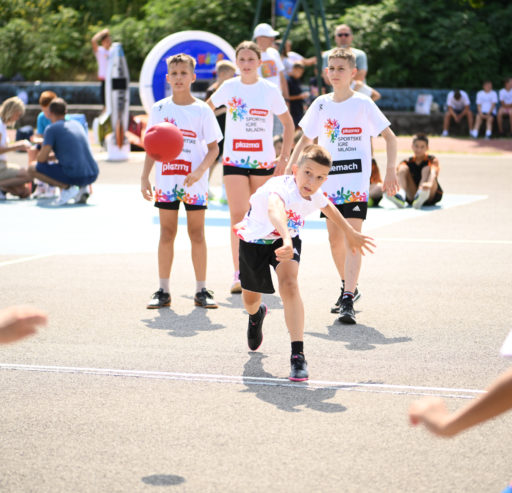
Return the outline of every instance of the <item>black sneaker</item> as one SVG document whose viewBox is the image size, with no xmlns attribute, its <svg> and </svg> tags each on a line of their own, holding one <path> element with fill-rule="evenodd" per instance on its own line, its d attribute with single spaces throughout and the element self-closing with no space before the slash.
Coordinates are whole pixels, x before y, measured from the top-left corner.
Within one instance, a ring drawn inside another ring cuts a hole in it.
<svg viewBox="0 0 512 493">
<path fill-rule="evenodd" d="M 342 287 L 341 292 L 341 293 L 338 299 L 335 304 L 331 307 L 331 313 L 339 313 L 341 305 L 344 292 L 344 290 Z M 353 300 L 354 302 L 358 301 L 361 297 L 361 293 L 358 289 L 356 286 L 356 288 Z"/>
<path fill-rule="evenodd" d="M 340 316 L 338 319 L 341 323 L 348 324 L 355 324 L 356 322 L 355 313 L 353 307 L 353 299 L 349 297 L 345 297 L 342 301 L 340 309 Z"/>
<path fill-rule="evenodd" d="M 260 317 L 258 322 L 254 323 L 252 322 L 250 316 L 249 318 L 247 334 L 247 340 L 250 350 L 255 351 L 259 348 L 263 340 L 263 336 L 262 329 L 263 321 L 267 313 L 267 309 L 266 305 L 262 303 L 260 306 L 259 311 Z"/>
<path fill-rule="evenodd" d="M 171 302 L 171 297 L 169 293 L 165 293 L 161 287 L 157 292 L 154 293 L 150 301 L 147 305 L 147 309 L 156 309 L 170 306 Z"/>
<path fill-rule="evenodd" d="M 291 370 L 289 380 L 294 381 L 306 381 L 309 377 L 307 363 L 303 354 L 292 354 L 291 359 Z"/>
<path fill-rule="evenodd" d="M 194 298 L 194 302 L 196 306 L 200 306 L 206 308 L 219 308 L 215 301 L 213 297 L 213 291 L 202 288 L 201 292 L 196 293 Z"/>
</svg>

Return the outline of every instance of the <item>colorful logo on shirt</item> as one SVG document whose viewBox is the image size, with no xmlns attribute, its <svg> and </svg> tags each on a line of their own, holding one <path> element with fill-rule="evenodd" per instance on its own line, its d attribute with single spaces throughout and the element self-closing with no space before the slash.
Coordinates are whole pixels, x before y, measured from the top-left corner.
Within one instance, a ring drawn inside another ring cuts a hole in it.
<svg viewBox="0 0 512 493">
<path fill-rule="evenodd" d="M 169 119 L 168 117 L 164 117 L 164 121 L 172 124 L 178 127 L 178 125 L 176 121 L 173 117 Z"/>
<path fill-rule="evenodd" d="M 247 113 L 247 104 L 243 102 L 242 98 L 233 97 L 228 103 L 228 109 L 233 121 L 238 121 L 243 120 Z"/>
<path fill-rule="evenodd" d="M 329 139 L 331 143 L 334 143 L 338 138 L 340 134 L 340 126 L 339 122 L 335 119 L 330 119 L 330 117 L 324 125 L 325 131 L 326 129 L 326 134 Z"/>
<path fill-rule="evenodd" d="M 341 135 L 358 135 L 362 133 L 362 129 L 359 127 L 350 127 L 348 128 L 343 128 L 341 133 L 343 134 Z"/>
<path fill-rule="evenodd" d="M 262 140 L 255 140 L 233 139 L 233 151 L 250 151 L 259 152 L 263 151 L 263 147 Z"/>
<path fill-rule="evenodd" d="M 162 164 L 162 175 L 180 175 L 187 176 L 191 171 L 191 167 L 192 163 L 184 160 L 176 160 L 171 162 Z"/>
<path fill-rule="evenodd" d="M 278 75 L 277 67 L 275 62 L 273 61 L 275 60 L 267 60 L 262 62 L 261 67 L 261 74 L 263 78 L 265 78 L 274 77 Z"/>
<path fill-rule="evenodd" d="M 357 191 L 355 192 L 348 190 L 345 191 L 343 186 L 341 189 L 334 193 L 328 195 L 328 198 L 333 204 L 338 205 L 354 202 L 368 202 L 368 196 L 366 192 L 361 192 Z"/>
<path fill-rule="evenodd" d="M 181 201 L 187 204 L 194 205 L 207 205 L 208 201 L 208 195 L 207 193 L 203 195 L 199 194 L 190 195 L 190 193 L 186 192 L 184 188 L 178 188 L 177 183 L 172 190 L 165 192 L 159 188 L 155 192 L 155 198 L 156 202 L 170 202 Z"/>
<path fill-rule="evenodd" d="M 304 225 L 304 221 L 301 216 L 292 210 L 287 210 L 286 212 L 287 214 L 288 222 L 287 224 L 288 228 L 294 231 L 298 232 L 303 225 Z"/>
</svg>

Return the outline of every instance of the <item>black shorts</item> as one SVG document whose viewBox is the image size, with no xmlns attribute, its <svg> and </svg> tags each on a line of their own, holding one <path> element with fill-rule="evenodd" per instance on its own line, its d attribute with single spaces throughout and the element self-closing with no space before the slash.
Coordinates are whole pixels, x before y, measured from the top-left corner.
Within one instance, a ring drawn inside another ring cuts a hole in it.
<svg viewBox="0 0 512 493">
<path fill-rule="evenodd" d="M 240 239 L 239 248 L 240 278 L 242 288 L 250 291 L 262 293 L 271 294 L 275 292 L 271 276 L 270 265 L 275 269 L 279 263 L 276 258 L 275 250 L 283 245 L 282 239 L 279 239 L 270 244 L 249 243 Z M 301 244 L 301 239 L 297 236 L 292 239 L 295 254 L 293 260 L 300 262 Z"/>
<path fill-rule="evenodd" d="M 182 201 L 178 200 L 171 202 L 155 202 L 154 206 L 160 209 L 171 210 L 178 210 Z M 208 209 L 206 205 L 200 205 L 188 204 L 183 202 L 185 207 L 185 211 L 189 211 Z"/>
<path fill-rule="evenodd" d="M 274 174 L 274 168 L 270 169 L 258 169 L 246 168 L 234 166 L 229 166 L 223 165 L 223 176 L 230 175 L 240 175 L 249 177 L 250 175 L 261 176 L 268 176 Z"/>
<path fill-rule="evenodd" d="M 105 105 L 105 80 L 100 80 L 100 101 L 103 106 Z"/>
<path fill-rule="evenodd" d="M 367 215 L 368 202 L 349 202 L 342 204 L 334 204 L 336 208 L 340 211 L 344 218 L 357 218 L 365 220 Z M 326 217 L 322 212 L 319 217 Z"/>
</svg>

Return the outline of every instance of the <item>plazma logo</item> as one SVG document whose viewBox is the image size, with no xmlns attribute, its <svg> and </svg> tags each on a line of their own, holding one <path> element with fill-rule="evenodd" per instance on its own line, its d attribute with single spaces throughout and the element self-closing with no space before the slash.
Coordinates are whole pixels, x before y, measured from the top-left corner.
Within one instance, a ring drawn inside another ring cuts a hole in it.
<svg viewBox="0 0 512 493">
<path fill-rule="evenodd" d="M 247 113 L 247 105 L 243 102 L 241 98 L 233 97 L 228 103 L 229 112 L 233 120 L 234 121 L 238 121 L 243 120 Z"/>
<path fill-rule="evenodd" d="M 331 143 L 333 143 L 336 141 L 340 134 L 340 126 L 339 122 L 335 119 L 328 119 L 324 126 L 327 135 Z"/>
</svg>

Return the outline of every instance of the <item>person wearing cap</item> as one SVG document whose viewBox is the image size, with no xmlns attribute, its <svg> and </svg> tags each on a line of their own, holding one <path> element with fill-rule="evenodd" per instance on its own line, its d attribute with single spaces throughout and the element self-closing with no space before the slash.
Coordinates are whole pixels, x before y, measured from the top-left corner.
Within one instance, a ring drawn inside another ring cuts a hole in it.
<svg viewBox="0 0 512 493">
<path fill-rule="evenodd" d="M 259 69 L 259 76 L 275 84 L 280 88 L 284 98 L 288 102 L 289 95 L 287 82 L 285 76 L 285 68 L 278 51 L 273 46 L 275 38 L 279 35 L 279 32 L 274 30 L 268 23 L 261 23 L 254 28 L 253 39 L 261 50 L 261 65 Z"/>
</svg>

